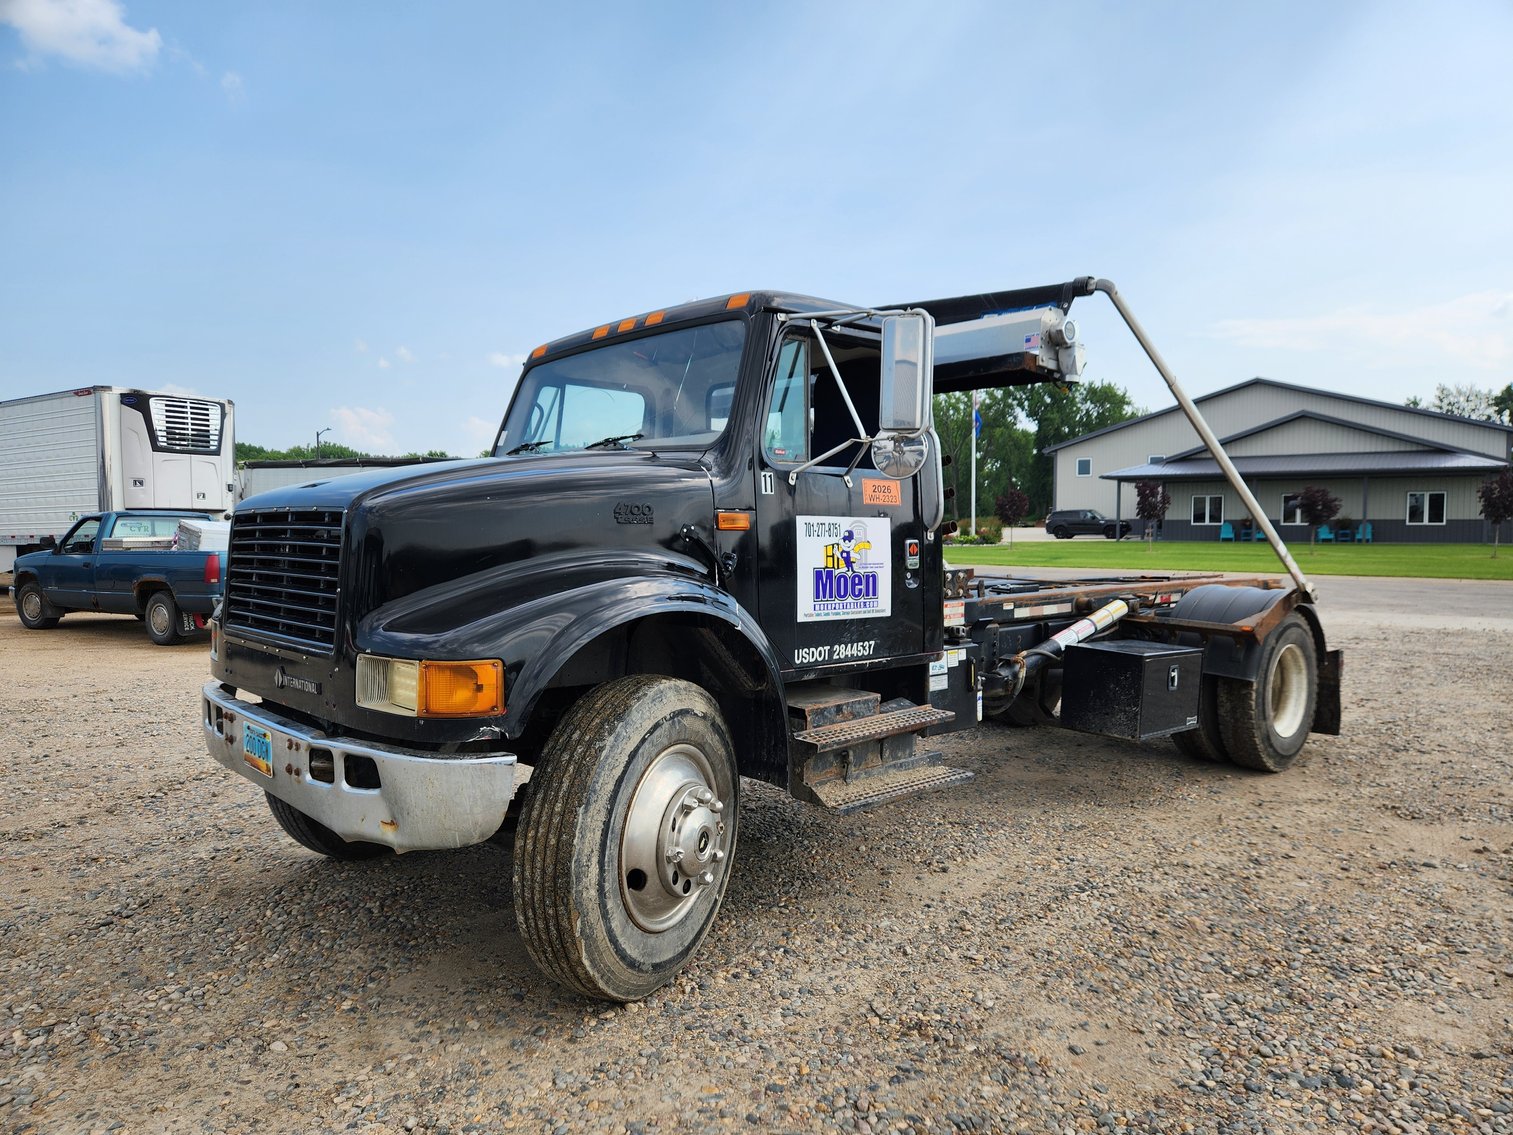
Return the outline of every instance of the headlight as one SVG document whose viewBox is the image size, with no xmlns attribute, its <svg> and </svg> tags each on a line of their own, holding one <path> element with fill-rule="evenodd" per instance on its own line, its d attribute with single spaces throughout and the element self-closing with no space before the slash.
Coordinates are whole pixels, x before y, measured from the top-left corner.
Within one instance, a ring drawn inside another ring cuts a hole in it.
<svg viewBox="0 0 1513 1135">
<path fill-rule="evenodd" d="M 502 662 L 498 660 L 436 661 L 394 659 L 364 654 L 357 657 L 356 698 L 359 707 L 413 717 L 464 717 L 497 716 L 505 712 Z"/>
</svg>

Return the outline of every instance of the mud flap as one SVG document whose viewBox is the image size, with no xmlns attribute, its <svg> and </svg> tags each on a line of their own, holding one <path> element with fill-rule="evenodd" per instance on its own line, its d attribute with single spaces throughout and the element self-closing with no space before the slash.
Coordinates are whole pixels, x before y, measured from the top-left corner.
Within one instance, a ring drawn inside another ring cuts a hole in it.
<svg viewBox="0 0 1513 1135">
<path fill-rule="evenodd" d="M 1338 736 L 1341 731 L 1341 678 L 1343 666 L 1342 651 L 1337 649 L 1324 652 L 1319 662 L 1315 711 L 1311 732 Z"/>
</svg>

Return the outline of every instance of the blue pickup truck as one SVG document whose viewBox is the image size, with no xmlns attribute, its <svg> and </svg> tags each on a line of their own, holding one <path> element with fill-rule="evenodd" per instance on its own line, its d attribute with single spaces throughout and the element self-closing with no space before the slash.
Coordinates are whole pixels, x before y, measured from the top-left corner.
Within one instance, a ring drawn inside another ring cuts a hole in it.
<svg viewBox="0 0 1513 1135">
<path fill-rule="evenodd" d="M 185 549 L 179 537 L 181 521 L 190 521 L 197 528 L 215 528 L 215 518 L 209 513 L 145 511 L 103 512 L 83 517 L 54 546 L 16 558 L 12 591 L 20 622 L 29 629 L 51 629 L 67 612 L 78 611 L 129 614 L 142 619 L 152 642 L 168 646 L 203 629 L 223 589 L 225 551 Z"/>
</svg>

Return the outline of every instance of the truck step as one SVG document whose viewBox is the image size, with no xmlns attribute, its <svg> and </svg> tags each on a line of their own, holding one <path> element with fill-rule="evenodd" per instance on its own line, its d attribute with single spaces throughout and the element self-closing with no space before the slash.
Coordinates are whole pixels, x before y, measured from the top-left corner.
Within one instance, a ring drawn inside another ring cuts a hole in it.
<svg viewBox="0 0 1513 1135">
<path fill-rule="evenodd" d="M 880 708 L 880 695 L 875 692 L 823 684 L 817 684 L 789 689 L 786 697 L 790 726 L 793 731 L 808 730 L 877 715 Z"/>
<path fill-rule="evenodd" d="M 919 732 L 932 726 L 952 721 L 956 715 L 952 712 L 928 706 L 914 707 L 800 731 L 793 734 L 794 739 L 812 746 L 816 753 L 831 752 L 890 737 Z"/>
<path fill-rule="evenodd" d="M 820 803 L 827 809 L 846 814 L 866 809 L 902 797 L 967 781 L 976 775 L 969 770 L 933 765 L 880 772 L 849 783 L 839 778 L 813 785 L 811 790 Z"/>
</svg>

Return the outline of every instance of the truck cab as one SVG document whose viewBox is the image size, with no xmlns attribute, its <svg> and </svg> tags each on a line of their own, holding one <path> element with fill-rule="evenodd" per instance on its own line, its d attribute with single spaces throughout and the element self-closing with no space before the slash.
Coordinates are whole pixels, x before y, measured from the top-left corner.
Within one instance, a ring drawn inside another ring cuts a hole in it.
<svg viewBox="0 0 1513 1135">
<path fill-rule="evenodd" d="M 844 811 L 967 779 L 922 745 L 930 732 L 976 725 L 982 712 L 1048 696 L 1043 658 L 1124 616 L 1156 615 L 1160 596 L 1127 589 L 1118 615 L 1073 601 L 1022 616 L 945 566 L 941 452 L 930 418 L 931 392 L 1075 377 L 1082 357 L 1068 309 L 1085 282 L 868 309 L 778 292 L 745 292 L 619 319 L 543 345 L 530 354 L 489 458 L 428 469 L 380 470 L 268 493 L 245 501 L 233 517 L 224 602 L 212 627 L 212 680 L 204 689 L 204 732 L 211 757 L 263 788 L 274 817 L 295 841 L 332 858 L 357 858 L 513 837 L 516 905 L 527 950 L 546 973 L 586 995 L 631 1000 L 666 982 L 697 948 L 721 903 L 737 844 L 741 777 L 764 780 L 818 806 Z M 1197 700 L 1183 703 L 1179 729 L 1198 728 Z M 1314 726 L 1311 699 L 1285 741 Z M 1188 619 L 1146 633 L 1196 634 Z M 1187 587 L 1164 592 L 1169 608 Z"/>
</svg>

